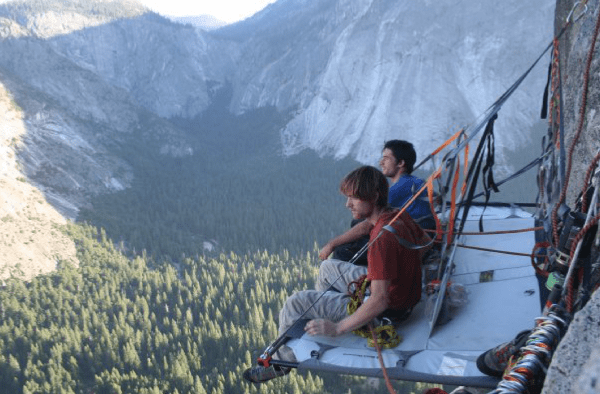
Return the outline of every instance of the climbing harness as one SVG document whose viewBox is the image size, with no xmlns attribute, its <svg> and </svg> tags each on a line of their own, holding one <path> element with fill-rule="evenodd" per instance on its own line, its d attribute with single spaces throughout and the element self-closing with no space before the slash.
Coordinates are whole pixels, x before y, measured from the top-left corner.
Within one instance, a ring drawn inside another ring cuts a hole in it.
<svg viewBox="0 0 600 394">
<path fill-rule="evenodd" d="M 368 346 L 373 348 L 377 344 L 379 347 L 387 349 L 396 347 L 401 343 L 402 338 L 397 332 L 391 320 L 387 318 L 383 318 L 380 325 L 376 327 L 372 327 L 372 325 L 361 327 L 353 331 L 353 333 L 368 339 Z M 365 274 L 355 281 L 348 284 L 348 291 L 351 300 L 347 306 L 348 315 L 353 314 L 362 305 L 365 300 L 367 290 L 370 284 L 370 282 Z"/>
</svg>

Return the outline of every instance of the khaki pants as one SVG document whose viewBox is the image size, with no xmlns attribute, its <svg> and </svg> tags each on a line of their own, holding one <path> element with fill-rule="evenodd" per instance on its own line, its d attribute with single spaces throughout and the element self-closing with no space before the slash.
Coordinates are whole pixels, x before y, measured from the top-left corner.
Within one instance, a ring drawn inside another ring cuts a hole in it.
<svg viewBox="0 0 600 394">
<path fill-rule="evenodd" d="M 367 268 L 363 266 L 357 266 L 341 260 L 330 259 L 322 262 L 320 268 L 315 290 L 306 290 L 295 293 L 287 299 L 279 315 L 279 334 L 281 335 L 303 315 L 303 319 L 311 319 L 324 318 L 336 322 L 340 321 L 347 316 L 347 306 L 350 301 L 350 297 L 347 293 L 348 284 L 356 280 L 367 273 Z M 333 285 L 331 291 L 323 292 Z"/>
</svg>

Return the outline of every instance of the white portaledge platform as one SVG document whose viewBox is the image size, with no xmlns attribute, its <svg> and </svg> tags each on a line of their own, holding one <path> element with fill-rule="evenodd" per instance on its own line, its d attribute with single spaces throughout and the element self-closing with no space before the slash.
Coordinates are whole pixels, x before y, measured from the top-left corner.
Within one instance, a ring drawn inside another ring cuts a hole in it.
<svg viewBox="0 0 600 394">
<path fill-rule="evenodd" d="M 388 374 L 391 379 L 494 388 L 499 379 L 482 374 L 476 367 L 476 360 L 479 355 L 489 349 L 514 338 L 517 333 L 534 326 L 536 317 L 542 315 L 538 284 L 530 258 L 458 247 L 454 260 L 455 268 L 449 281 L 464 285 L 468 292 L 468 303 L 451 311 L 448 323 L 434 327 L 429 337 L 429 322 L 425 312 L 426 298 L 425 294 L 409 318 L 398 327 L 397 331 L 403 340 L 396 348 L 383 350 L 382 354 Z M 288 335 L 292 338 L 286 343 L 294 352 L 298 361 L 298 369 L 334 372 L 375 377 L 383 377 L 376 350 L 367 346 L 367 339 L 351 334 L 333 338 L 305 335 L 303 328 L 306 321 L 300 321 Z M 533 231 L 510 234 L 482 235 L 462 235 L 458 244 L 530 254 L 535 244 Z M 534 227 L 534 219 L 529 213 L 517 209 L 492 207 L 485 210 L 483 218 L 484 232 L 522 229 Z M 472 207 L 464 232 L 478 232 L 482 208 Z"/>
</svg>

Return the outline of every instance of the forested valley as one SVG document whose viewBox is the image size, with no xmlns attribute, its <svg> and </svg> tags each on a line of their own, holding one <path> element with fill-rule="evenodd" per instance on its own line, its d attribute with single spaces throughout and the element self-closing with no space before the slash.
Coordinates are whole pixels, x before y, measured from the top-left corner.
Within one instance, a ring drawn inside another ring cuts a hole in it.
<svg viewBox="0 0 600 394">
<path fill-rule="evenodd" d="M 154 265 L 144 255 L 131 260 L 118 251 L 103 231 L 87 225 L 70 225 L 67 230 L 76 241 L 80 267 L 62 261 L 60 269 L 50 275 L 38 276 L 28 283 L 15 279 L 7 281 L 0 292 L 0 385 L 5 393 L 211 393 L 385 393 L 385 385 L 377 390 L 359 378 L 294 372 L 283 378 L 258 386 L 246 383 L 241 372 L 254 363 L 257 354 L 277 336 L 276 316 L 286 297 L 294 291 L 312 286 L 319 263 L 314 252 L 294 256 L 287 252 L 224 253 L 211 257 L 187 258 L 175 266 L 171 264 Z M 411 383 L 395 382 L 400 393 L 408 393 L 417 388 Z"/>
<path fill-rule="evenodd" d="M 295 291 L 312 287 L 319 266 L 318 246 L 347 227 L 351 218 L 338 191 L 339 180 L 358 164 L 351 160 L 337 161 L 306 152 L 285 159 L 278 151 L 276 112 L 269 108 L 238 117 L 228 116 L 217 110 L 192 121 L 175 120 L 196 143 L 194 155 L 176 158 L 156 154 L 150 141 L 134 141 L 119 150 L 135 169 L 135 180 L 131 189 L 93 199 L 93 208 L 81 212 L 80 223 L 72 223 L 65 229 L 76 242 L 79 266 L 67 261 L 60 262 L 58 271 L 25 282 L 14 277 L 3 282 L 0 297 L 0 388 L 6 393 L 181 393 L 386 393 L 385 384 L 376 387 L 365 378 L 296 372 L 257 387 L 242 380 L 242 371 L 255 364 L 257 355 L 277 336 L 277 316 L 286 298 Z M 393 382 L 399 393 L 421 393 L 420 384 Z M 207 249 L 204 241 L 210 241 L 214 249 Z"/>
</svg>

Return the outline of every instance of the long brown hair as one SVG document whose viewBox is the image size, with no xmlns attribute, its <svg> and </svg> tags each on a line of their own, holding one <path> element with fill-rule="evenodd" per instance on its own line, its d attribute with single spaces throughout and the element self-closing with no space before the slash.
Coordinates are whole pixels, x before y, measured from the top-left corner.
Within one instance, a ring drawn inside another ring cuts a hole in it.
<svg viewBox="0 0 600 394">
<path fill-rule="evenodd" d="M 372 166 L 361 166 L 344 177 L 340 184 L 340 192 L 346 196 L 350 197 L 354 197 L 364 201 L 374 202 L 377 207 L 384 208 L 388 205 L 388 193 L 389 187 L 386 177 L 376 168 Z"/>
</svg>

